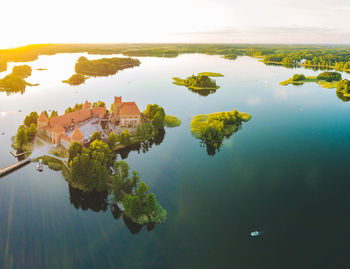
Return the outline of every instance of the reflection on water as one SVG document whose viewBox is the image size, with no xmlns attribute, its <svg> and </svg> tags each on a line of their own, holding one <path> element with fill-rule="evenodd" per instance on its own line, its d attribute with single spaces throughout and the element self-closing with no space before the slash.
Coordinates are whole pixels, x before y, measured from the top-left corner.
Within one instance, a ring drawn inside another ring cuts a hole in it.
<svg viewBox="0 0 350 269">
<path fill-rule="evenodd" d="M 140 155 L 140 152 L 145 153 L 151 149 L 153 145 L 160 145 L 163 141 L 165 137 L 166 132 L 165 129 L 161 129 L 156 136 L 146 141 L 141 142 L 139 143 L 133 144 L 124 148 L 117 150 L 116 153 L 119 154 L 122 159 L 124 159 L 128 158 L 130 152 L 133 151 L 137 151 Z"/>
<path fill-rule="evenodd" d="M 207 96 L 211 94 L 213 94 L 218 90 L 213 89 L 209 90 L 211 89 L 197 90 L 195 90 L 188 87 L 186 87 L 188 90 L 201 96 Z"/>
</svg>

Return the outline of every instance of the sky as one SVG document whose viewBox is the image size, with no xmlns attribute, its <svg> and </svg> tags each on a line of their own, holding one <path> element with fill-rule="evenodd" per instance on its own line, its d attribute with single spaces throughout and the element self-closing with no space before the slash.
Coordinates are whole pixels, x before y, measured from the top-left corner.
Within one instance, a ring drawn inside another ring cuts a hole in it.
<svg viewBox="0 0 350 269">
<path fill-rule="evenodd" d="M 348 20 L 350 13 L 350 0 L 199 0 L 180 0 L 174 1 L 160 0 L 22 0 L 0 0 L 0 21 L 1 29 L 0 48 L 6 48 L 38 43 L 165 43 L 255 43 L 350 44 L 350 24 Z"/>
</svg>

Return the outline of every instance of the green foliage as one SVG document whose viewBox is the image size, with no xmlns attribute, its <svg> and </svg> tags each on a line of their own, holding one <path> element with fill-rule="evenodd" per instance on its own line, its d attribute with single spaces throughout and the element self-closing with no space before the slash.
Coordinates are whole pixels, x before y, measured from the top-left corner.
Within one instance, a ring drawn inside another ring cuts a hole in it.
<svg viewBox="0 0 350 269">
<path fill-rule="evenodd" d="M 24 66 L 14 66 L 12 70 L 12 74 L 16 76 L 18 76 L 22 78 L 26 78 L 30 76 L 31 76 L 32 70 L 32 68 L 31 67 L 27 65 L 22 65 Z"/>
<path fill-rule="evenodd" d="M 295 74 L 294 76 L 293 74 L 292 80 L 294 81 L 298 81 L 305 80 L 305 76 L 302 74 Z"/>
<path fill-rule="evenodd" d="M 224 136 L 230 136 L 234 132 L 238 130 L 238 126 L 244 121 L 245 122 L 251 118 L 250 114 L 238 112 L 236 109 L 231 112 L 222 112 L 214 113 L 206 115 L 198 115 L 194 117 L 191 123 L 191 131 L 194 136 L 201 139 L 206 145 L 209 145 L 217 149 L 220 147 Z"/>
<path fill-rule="evenodd" d="M 317 79 L 320 79 L 325 80 L 329 82 L 336 81 L 340 81 L 342 78 L 341 74 L 337 72 L 326 72 L 328 71 L 320 73 L 317 77 Z"/>
<path fill-rule="evenodd" d="M 97 101 L 99 102 L 93 102 L 92 106 L 93 108 L 100 107 L 104 107 L 105 106 L 105 102 L 101 101 Z"/>
<path fill-rule="evenodd" d="M 27 134 L 27 130 L 25 126 L 24 125 L 20 125 L 17 132 L 16 137 L 16 141 L 17 147 L 22 148 L 24 144 L 25 145 L 28 141 Z"/>
<path fill-rule="evenodd" d="M 160 129 L 164 128 L 164 119 L 165 115 L 160 111 L 156 112 L 156 113 L 152 122 L 152 124 L 155 129 Z"/>
<path fill-rule="evenodd" d="M 81 154 L 82 154 L 83 146 L 78 142 L 72 142 L 70 146 L 68 151 L 69 151 L 68 163 L 70 163 L 73 159 Z"/>
<path fill-rule="evenodd" d="M 92 135 L 90 139 L 90 142 L 92 142 L 96 140 L 101 140 L 102 138 L 102 136 L 100 132 L 99 131 L 95 131 Z"/>
<path fill-rule="evenodd" d="M 181 125 L 181 120 L 176 117 L 177 116 L 166 115 L 164 119 L 165 126 L 170 127 L 176 127 L 180 125 Z"/>
<path fill-rule="evenodd" d="M 68 80 L 64 80 L 61 82 L 74 86 L 78 85 L 83 84 L 88 77 L 85 76 L 81 74 L 73 74 Z"/>
<path fill-rule="evenodd" d="M 217 88 L 216 81 L 209 78 L 208 76 L 204 75 L 197 75 L 199 76 L 192 75 L 192 76 L 187 78 L 185 81 L 186 86 L 190 87 L 199 88 Z"/>
<path fill-rule="evenodd" d="M 117 135 L 113 132 L 110 132 L 108 139 L 107 138 L 107 143 L 110 149 L 113 150 L 118 140 L 118 139 Z"/>
<path fill-rule="evenodd" d="M 51 118 L 50 119 L 58 116 L 58 112 L 56 110 L 52 110 L 50 117 L 47 118 Z"/>
<path fill-rule="evenodd" d="M 130 134 L 129 134 L 127 129 L 125 129 L 120 136 L 120 143 L 124 145 L 129 145 L 130 143 Z"/>
<path fill-rule="evenodd" d="M 31 140 L 32 142 L 36 134 L 37 129 L 35 124 L 33 123 L 31 123 L 29 127 L 27 129 L 27 140 L 31 142 Z"/>
<path fill-rule="evenodd" d="M 69 152 L 69 159 L 73 159 L 70 163 L 71 168 L 71 172 L 70 177 L 72 185 L 85 191 L 90 191 L 94 190 L 101 191 L 107 188 L 107 183 L 109 175 L 109 170 L 112 166 L 114 161 L 114 156 L 112 152 L 109 148 L 107 144 L 99 140 L 94 140 L 90 145 L 88 149 L 84 149 L 80 152 L 81 148 L 78 144 L 74 144 L 73 148 L 71 145 Z"/>
<path fill-rule="evenodd" d="M 36 125 L 37 124 L 37 120 L 39 116 L 37 113 L 38 112 L 33 111 L 35 112 L 31 112 L 30 114 L 25 117 L 24 121 L 24 125 L 27 127 L 28 127 L 32 124 Z"/>
<path fill-rule="evenodd" d="M 350 81 L 346 79 L 339 81 L 336 86 L 336 91 L 337 95 L 342 101 L 346 102 L 350 101 Z"/>
<path fill-rule="evenodd" d="M 156 104 L 148 104 L 145 111 L 143 113 L 149 120 L 153 120 L 157 112 L 160 112 L 163 117 L 165 117 L 165 113 L 163 108 Z"/>
<path fill-rule="evenodd" d="M 116 74 L 117 71 L 136 66 L 140 65 L 140 61 L 138 59 L 126 58 L 119 58 L 116 57 L 112 58 L 104 58 L 95 60 L 79 59 L 75 66 L 75 70 L 77 74 L 80 74 L 92 76 L 104 76 Z"/>
<path fill-rule="evenodd" d="M 78 104 L 77 102 L 74 107 L 69 107 L 65 110 L 65 114 L 79 110 L 81 110 L 83 107 L 83 103 Z"/>
<path fill-rule="evenodd" d="M 0 79 L 0 89 L 3 88 L 3 90 L 7 91 L 8 92 L 19 92 L 23 93 L 25 89 L 27 84 L 26 84 L 25 80 L 21 77 L 13 74 L 9 74 L 2 79 Z"/>
</svg>

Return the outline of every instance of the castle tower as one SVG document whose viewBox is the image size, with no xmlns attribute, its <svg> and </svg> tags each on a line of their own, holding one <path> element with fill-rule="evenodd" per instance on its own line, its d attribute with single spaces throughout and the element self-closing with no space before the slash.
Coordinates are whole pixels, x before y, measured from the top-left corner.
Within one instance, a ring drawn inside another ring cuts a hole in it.
<svg viewBox="0 0 350 269">
<path fill-rule="evenodd" d="M 122 107 L 122 98 L 121 96 L 119 97 L 115 97 L 114 103 L 115 107 L 115 110 L 113 114 L 114 118 L 118 121 L 120 121 L 120 111 Z"/>
<path fill-rule="evenodd" d="M 46 126 L 47 128 L 49 121 L 49 120 L 46 115 L 44 111 L 43 110 L 37 120 L 37 124 L 38 128 L 39 131 L 43 131 Z"/>
</svg>

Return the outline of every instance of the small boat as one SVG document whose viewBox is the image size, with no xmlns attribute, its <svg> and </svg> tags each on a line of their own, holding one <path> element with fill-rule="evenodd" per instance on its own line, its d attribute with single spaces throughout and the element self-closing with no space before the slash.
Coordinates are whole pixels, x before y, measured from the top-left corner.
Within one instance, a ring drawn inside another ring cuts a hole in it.
<svg viewBox="0 0 350 269">
<path fill-rule="evenodd" d="M 43 170 L 42 159 L 39 159 L 39 164 L 37 166 L 37 170 L 40 172 L 44 171 Z"/>
<path fill-rule="evenodd" d="M 255 232 L 251 232 L 251 236 L 254 237 L 259 235 L 259 232 L 257 231 L 253 231 Z"/>
<path fill-rule="evenodd" d="M 120 211 L 124 212 L 125 210 L 125 209 L 122 202 L 120 201 L 119 201 L 116 203 L 118 207 L 120 210 Z"/>
</svg>

